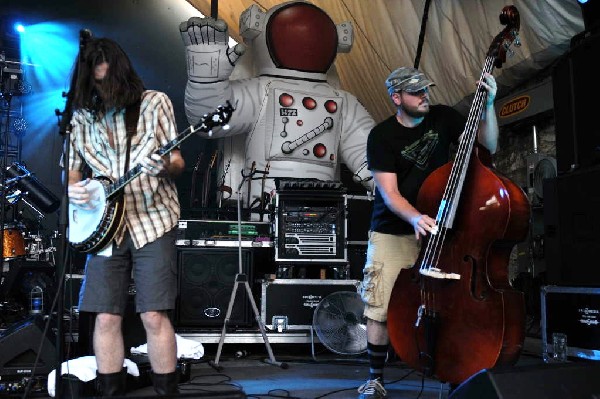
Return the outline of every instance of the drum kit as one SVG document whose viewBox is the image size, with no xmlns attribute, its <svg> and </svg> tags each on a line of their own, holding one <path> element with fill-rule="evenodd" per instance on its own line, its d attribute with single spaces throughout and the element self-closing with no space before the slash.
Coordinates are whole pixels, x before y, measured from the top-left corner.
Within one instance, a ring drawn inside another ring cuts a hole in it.
<svg viewBox="0 0 600 399">
<path fill-rule="evenodd" d="M 3 241 L 2 250 L 2 257 L 5 262 L 18 259 L 36 261 L 46 261 L 55 264 L 55 259 L 54 254 L 56 251 L 55 241 L 57 237 L 57 232 L 48 237 L 36 232 L 27 231 L 24 223 L 5 223 L 2 232 L 2 237 Z"/>
<path fill-rule="evenodd" d="M 39 180 L 20 163 L 16 163 L 5 169 L 0 184 L 0 232 L 2 239 L 0 246 L 2 257 L 0 272 L 0 328 L 11 325 L 27 316 L 27 312 L 33 314 L 45 311 L 43 301 L 51 301 L 50 295 L 53 289 L 53 275 L 55 271 L 57 244 L 58 231 L 49 235 L 43 234 L 42 221 L 45 214 L 58 208 L 59 200 L 39 182 Z M 25 210 L 32 210 L 33 215 Z"/>
<path fill-rule="evenodd" d="M 61 202 L 21 163 L 15 162 L 5 170 L 5 178 L 3 184 L 0 184 L 0 193 L 2 197 L 2 221 L 1 225 L 2 241 L 2 258 L 4 262 L 16 259 L 22 260 L 45 261 L 54 263 L 54 253 L 56 249 L 54 241 L 59 233 L 55 232 L 50 238 L 42 235 L 39 230 L 33 231 L 27 229 L 26 224 L 18 218 L 24 219 L 17 212 L 13 211 L 12 218 L 8 218 L 7 207 L 16 208 L 20 202 L 26 204 L 34 213 L 39 221 L 44 217 L 45 213 L 55 212 Z"/>
</svg>

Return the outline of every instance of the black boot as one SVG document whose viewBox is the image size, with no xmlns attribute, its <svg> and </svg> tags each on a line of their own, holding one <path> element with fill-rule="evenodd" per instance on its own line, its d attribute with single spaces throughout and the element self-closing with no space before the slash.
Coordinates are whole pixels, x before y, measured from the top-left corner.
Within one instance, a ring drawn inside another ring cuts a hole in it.
<svg viewBox="0 0 600 399">
<path fill-rule="evenodd" d="M 176 369 L 176 371 L 170 373 L 162 374 L 157 374 L 152 371 L 152 378 L 153 386 L 157 394 L 162 395 L 175 394 L 179 393 L 178 387 L 179 379 L 179 373 Z"/>
<path fill-rule="evenodd" d="M 125 395 L 126 391 L 125 387 L 126 383 L 127 369 L 123 368 L 121 371 L 113 373 L 104 374 L 97 372 L 97 390 L 100 396 L 105 397 Z"/>
</svg>

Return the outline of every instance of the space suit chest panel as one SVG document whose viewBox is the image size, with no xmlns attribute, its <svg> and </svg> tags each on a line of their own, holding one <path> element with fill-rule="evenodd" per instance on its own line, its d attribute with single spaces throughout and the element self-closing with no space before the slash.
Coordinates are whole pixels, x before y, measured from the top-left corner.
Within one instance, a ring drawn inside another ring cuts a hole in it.
<svg viewBox="0 0 600 399">
<path fill-rule="evenodd" d="M 337 152 L 340 145 L 343 98 L 336 95 L 335 91 L 330 88 L 317 88 L 323 83 L 302 82 L 313 86 L 304 91 L 297 87 L 268 87 L 268 100 L 265 109 L 265 132 L 272 132 L 270 139 L 265 140 L 265 153 L 268 160 L 275 160 L 298 161 L 333 167 L 337 165 Z"/>
</svg>

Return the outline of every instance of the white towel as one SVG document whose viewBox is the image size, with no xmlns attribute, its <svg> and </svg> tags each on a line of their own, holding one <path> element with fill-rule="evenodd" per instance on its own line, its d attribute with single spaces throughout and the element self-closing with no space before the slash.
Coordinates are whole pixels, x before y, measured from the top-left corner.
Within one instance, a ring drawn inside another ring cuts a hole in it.
<svg viewBox="0 0 600 399">
<path fill-rule="evenodd" d="M 61 364 L 61 375 L 68 374 L 76 376 L 80 380 L 84 382 L 90 381 L 96 377 L 97 365 L 95 356 L 86 356 L 69 360 Z M 48 392 L 51 397 L 55 397 L 55 378 L 56 370 L 54 369 L 48 374 L 47 388 Z M 124 359 L 124 366 L 127 367 L 127 373 L 137 377 L 139 374 L 139 370 L 136 363 L 128 359 Z"/>
<path fill-rule="evenodd" d="M 177 358 L 179 359 L 183 358 L 186 359 L 201 359 L 204 355 L 204 349 L 202 344 L 196 341 L 184 338 L 176 334 L 177 352 Z M 144 344 L 137 347 L 131 347 L 131 354 L 147 354 L 147 344 Z"/>
</svg>

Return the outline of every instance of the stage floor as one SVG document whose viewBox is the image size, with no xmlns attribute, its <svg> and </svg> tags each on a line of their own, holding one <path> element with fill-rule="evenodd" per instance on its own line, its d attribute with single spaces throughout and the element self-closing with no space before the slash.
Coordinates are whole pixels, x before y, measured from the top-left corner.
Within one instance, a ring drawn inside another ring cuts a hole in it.
<svg viewBox="0 0 600 399">
<path fill-rule="evenodd" d="M 204 343 L 205 357 L 189 364 L 190 380 L 180 384 L 181 397 L 203 398 L 207 397 L 227 399 L 235 398 L 344 399 L 357 398 L 357 387 L 364 383 L 369 369 L 366 354 L 352 356 L 335 354 L 321 344 L 291 343 L 270 343 L 277 362 L 285 362 L 286 368 L 266 363 L 269 358 L 265 343 L 236 342 L 223 344 L 217 368 L 214 363 L 219 343 Z M 541 341 L 536 338 L 526 338 L 522 355 L 516 366 L 504 374 L 494 374 L 495 382 L 486 384 L 489 389 L 497 389 L 496 396 L 483 395 L 460 391 L 461 387 L 450 393 L 450 386 L 435 379 L 425 378 L 392 355 L 385 370 L 385 380 L 388 398 L 441 399 L 478 399 L 506 397 L 515 398 L 561 398 L 595 398 L 589 392 L 600 395 L 600 383 L 597 376 L 600 371 L 600 363 L 575 358 L 564 364 L 556 365 L 545 365 L 541 356 Z M 151 398 L 155 395 L 151 385 L 143 385 L 128 390 L 127 397 Z M 48 398 L 42 392 L 30 397 Z M 232 390 L 239 390 L 244 394 L 232 396 Z"/>
</svg>

